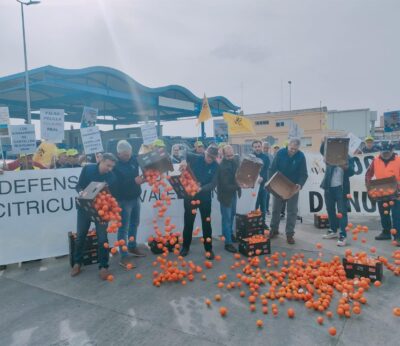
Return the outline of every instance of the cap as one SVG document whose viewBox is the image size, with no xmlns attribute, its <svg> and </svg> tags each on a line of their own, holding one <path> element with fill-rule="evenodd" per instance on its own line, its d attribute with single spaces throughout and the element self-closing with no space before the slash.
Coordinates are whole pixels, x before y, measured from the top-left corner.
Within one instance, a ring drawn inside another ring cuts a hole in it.
<svg viewBox="0 0 400 346">
<path fill-rule="evenodd" d="M 383 152 L 388 152 L 392 150 L 393 150 L 394 147 L 393 144 L 388 141 L 384 141 L 386 142 L 382 142 L 380 146 L 380 151 Z"/>
<path fill-rule="evenodd" d="M 193 144 L 196 146 L 204 146 L 204 145 L 202 141 L 197 141 Z"/>
<path fill-rule="evenodd" d="M 210 145 L 210 147 L 209 145 L 206 151 L 207 155 L 208 155 L 214 158 L 214 159 L 218 157 L 218 147 L 214 145 Z"/>
<path fill-rule="evenodd" d="M 166 146 L 163 140 L 161 139 L 157 139 L 153 142 L 153 146 L 158 147 L 164 147 Z"/>
<path fill-rule="evenodd" d="M 272 147 L 275 149 L 279 149 L 281 147 L 277 144 L 276 144 Z"/>
<path fill-rule="evenodd" d="M 57 156 L 60 156 L 62 154 L 66 154 L 67 151 L 64 149 L 57 149 Z"/>
<path fill-rule="evenodd" d="M 370 141 L 374 141 L 374 138 L 372 136 L 368 136 L 366 137 L 365 138 L 365 142 Z"/>
<path fill-rule="evenodd" d="M 66 155 L 69 156 L 74 156 L 78 155 L 78 151 L 75 149 L 69 149 L 66 151 Z"/>
</svg>

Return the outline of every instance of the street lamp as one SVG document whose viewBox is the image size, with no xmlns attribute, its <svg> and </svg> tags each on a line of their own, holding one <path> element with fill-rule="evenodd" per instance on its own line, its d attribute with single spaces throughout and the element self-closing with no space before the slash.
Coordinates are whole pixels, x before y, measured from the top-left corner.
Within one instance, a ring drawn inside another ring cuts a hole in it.
<svg viewBox="0 0 400 346">
<path fill-rule="evenodd" d="M 25 82 L 26 90 L 27 112 L 27 123 L 30 124 L 31 122 L 31 114 L 30 95 L 29 85 L 28 64 L 27 59 L 26 42 L 25 35 L 24 14 L 24 5 L 32 5 L 39 4 L 41 0 L 27 0 L 29 1 L 16 0 L 17 2 L 21 4 L 22 27 L 23 35 L 24 58 L 25 64 Z"/>
<path fill-rule="evenodd" d="M 288 81 L 289 87 L 289 106 L 291 112 L 291 110 L 291 89 L 292 81 Z"/>
</svg>

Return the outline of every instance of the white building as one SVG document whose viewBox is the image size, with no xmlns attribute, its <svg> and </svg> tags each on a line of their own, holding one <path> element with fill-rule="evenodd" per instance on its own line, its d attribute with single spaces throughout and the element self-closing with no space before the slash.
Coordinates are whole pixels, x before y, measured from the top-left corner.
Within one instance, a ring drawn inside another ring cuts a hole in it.
<svg viewBox="0 0 400 346">
<path fill-rule="evenodd" d="M 369 135 L 374 133 L 375 123 L 377 119 L 377 111 L 372 111 L 369 109 L 357 109 L 353 110 L 342 110 L 344 111 L 330 110 L 328 112 L 328 128 L 331 130 L 341 130 L 347 132 L 351 132 L 362 139 Z"/>
</svg>

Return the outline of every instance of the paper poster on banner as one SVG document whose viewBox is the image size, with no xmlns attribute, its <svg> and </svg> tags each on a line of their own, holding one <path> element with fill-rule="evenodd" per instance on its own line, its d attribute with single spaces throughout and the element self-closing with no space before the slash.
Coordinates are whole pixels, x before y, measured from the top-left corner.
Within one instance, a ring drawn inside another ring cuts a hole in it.
<svg viewBox="0 0 400 346">
<path fill-rule="evenodd" d="M 350 139 L 349 144 L 349 150 L 348 152 L 351 156 L 355 154 L 355 153 L 359 148 L 362 142 L 362 140 L 358 137 L 352 133 L 351 132 L 346 136 Z"/>
<path fill-rule="evenodd" d="M 82 118 L 81 123 L 81 128 L 94 127 L 96 124 L 98 113 L 98 109 L 90 107 L 85 106 L 83 110 Z"/>
<path fill-rule="evenodd" d="M 8 107 L 0 107 L 0 137 L 3 136 L 7 136 L 9 135 L 8 126 L 10 123 L 9 115 L 9 111 Z"/>
<path fill-rule="evenodd" d="M 157 131 L 156 127 L 154 123 L 146 123 L 148 124 L 143 124 L 141 127 L 141 131 L 143 140 L 143 144 L 146 145 L 152 144 L 158 137 L 157 135 Z"/>
<path fill-rule="evenodd" d="M 9 125 L 9 130 L 11 139 L 12 151 L 16 154 L 31 154 L 36 151 L 36 147 L 35 126 L 32 124 L 26 124 L 24 125 Z"/>
<path fill-rule="evenodd" d="M 86 155 L 88 155 L 102 152 L 104 151 L 102 143 L 100 131 L 99 131 L 98 127 L 89 127 L 85 128 L 80 129 L 82 141 L 84 147 L 84 151 Z"/>
<path fill-rule="evenodd" d="M 40 109 L 40 120 L 41 138 L 49 142 L 54 143 L 61 143 L 64 139 L 64 109 Z"/>
</svg>

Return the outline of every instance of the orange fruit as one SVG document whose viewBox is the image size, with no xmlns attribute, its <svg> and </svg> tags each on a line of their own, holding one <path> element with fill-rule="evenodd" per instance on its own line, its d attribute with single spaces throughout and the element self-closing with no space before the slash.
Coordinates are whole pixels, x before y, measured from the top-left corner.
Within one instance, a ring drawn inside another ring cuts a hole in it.
<svg viewBox="0 0 400 346">
<path fill-rule="evenodd" d="M 378 280 L 377 279 L 374 283 L 375 288 L 376 287 L 380 287 L 381 286 L 381 282 Z"/>
<path fill-rule="evenodd" d="M 210 216 L 209 218 L 208 216 L 206 219 L 207 222 L 210 222 L 211 220 Z"/>
<path fill-rule="evenodd" d="M 108 249 L 109 247 L 109 245 L 106 241 L 103 245 L 105 249 Z"/>
<path fill-rule="evenodd" d="M 126 269 L 129 270 L 130 270 L 134 267 L 133 266 L 131 263 L 127 263 L 126 265 Z"/>
<path fill-rule="evenodd" d="M 227 315 L 228 309 L 225 307 L 221 307 L 219 310 L 221 316 L 224 317 Z"/>
<path fill-rule="evenodd" d="M 394 316 L 399 317 L 400 317 L 400 307 L 395 307 L 394 309 L 393 307 L 393 312 Z"/>
<path fill-rule="evenodd" d="M 254 197 L 258 195 L 257 194 L 256 192 L 252 192 L 252 196 Z"/>
<path fill-rule="evenodd" d="M 132 236 L 130 238 L 129 236 L 129 241 L 132 242 L 133 242 L 135 238 Z"/>
<path fill-rule="evenodd" d="M 261 320 L 257 320 L 256 323 L 257 327 L 262 328 L 263 326 L 263 321 Z"/>
<path fill-rule="evenodd" d="M 290 318 L 294 318 L 295 316 L 295 310 L 293 308 L 289 308 L 287 311 L 288 317 Z"/>
<path fill-rule="evenodd" d="M 209 308 L 211 305 L 211 300 L 210 299 L 206 299 L 205 302 L 205 303 Z"/>
<path fill-rule="evenodd" d="M 136 279 L 141 279 L 142 278 L 142 274 L 138 273 L 135 275 Z"/>
<path fill-rule="evenodd" d="M 328 330 L 328 331 L 331 336 L 335 336 L 337 332 L 335 327 L 330 327 Z"/>
<path fill-rule="evenodd" d="M 214 295 L 216 296 L 214 297 L 216 301 L 221 301 L 221 295 L 217 294 L 218 295 Z"/>
<path fill-rule="evenodd" d="M 110 274 L 110 275 L 107 276 L 107 281 L 112 282 L 114 280 L 114 276 Z"/>
<path fill-rule="evenodd" d="M 337 213 L 337 215 L 336 215 L 338 219 L 341 219 L 343 217 L 342 213 Z"/>
<path fill-rule="evenodd" d="M 318 316 L 317 319 L 317 323 L 321 325 L 323 324 L 324 320 L 325 319 L 321 316 Z"/>
</svg>

